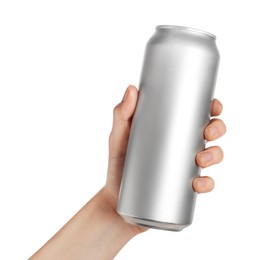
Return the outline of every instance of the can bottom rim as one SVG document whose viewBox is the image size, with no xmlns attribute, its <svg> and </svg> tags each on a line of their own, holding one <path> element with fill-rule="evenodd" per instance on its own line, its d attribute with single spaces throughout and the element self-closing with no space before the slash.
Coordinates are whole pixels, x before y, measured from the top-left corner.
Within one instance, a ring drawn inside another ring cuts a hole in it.
<svg viewBox="0 0 259 260">
<path fill-rule="evenodd" d="M 190 225 L 188 224 L 185 225 L 172 223 L 167 222 L 163 222 L 152 220 L 134 217 L 125 215 L 121 213 L 119 213 L 123 218 L 126 222 L 137 226 L 155 229 L 165 230 L 172 231 L 180 231 L 184 229 L 186 227 Z"/>
</svg>

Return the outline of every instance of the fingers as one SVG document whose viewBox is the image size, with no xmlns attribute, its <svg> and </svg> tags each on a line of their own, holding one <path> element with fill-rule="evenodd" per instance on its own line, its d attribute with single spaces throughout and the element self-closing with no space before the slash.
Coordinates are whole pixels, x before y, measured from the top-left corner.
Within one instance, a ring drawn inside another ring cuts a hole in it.
<svg viewBox="0 0 259 260">
<path fill-rule="evenodd" d="M 126 91 L 124 95 L 123 100 L 114 108 L 113 119 L 113 125 L 110 137 L 110 156 L 113 157 L 117 157 L 125 154 L 127 146 L 131 121 L 133 115 L 136 107 L 138 95 L 138 90 L 133 86 L 129 86 Z"/>
<path fill-rule="evenodd" d="M 220 115 L 223 109 L 223 106 L 221 102 L 217 99 L 213 99 L 211 110 L 211 116 L 216 116 Z"/>
<path fill-rule="evenodd" d="M 222 161 L 224 156 L 223 152 L 221 148 L 217 146 L 213 146 L 204 150 L 200 152 L 196 155 L 196 162 L 199 167 L 205 168 L 218 163 Z M 206 128 L 204 132 L 204 138 L 209 141 L 215 140 L 224 135 L 226 131 L 226 127 L 224 123 L 221 119 L 215 119 L 214 117 Z M 214 180 L 207 176 L 202 177 L 198 177 L 193 180 L 193 190 L 199 193 L 204 193 L 212 191 L 214 187 Z M 222 112 L 223 106 L 219 100 L 214 99 L 212 103 L 211 110 L 211 116 L 219 116 Z"/>
<path fill-rule="evenodd" d="M 223 151 L 219 146 L 214 146 L 209 148 L 208 148 L 198 153 L 196 157 L 196 162 L 199 167 L 205 168 L 212 165 L 219 163 L 222 161 L 224 156 Z"/>
<path fill-rule="evenodd" d="M 206 128 L 204 132 L 204 138 L 209 141 L 212 141 L 217 139 L 224 135 L 226 132 L 226 127 L 224 123 L 221 119 L 215 119 L 215 118 L 211 120 L 209 124 Z M 211 110 L 211 116 L 216 116 L 220 115 L 223 109 L 223 106 L 219 100 L 215 99 L 214 99 L 212 103 Z"/>
<path fill-rule="evenodd" d="M 214 180 L 212 178 L 205 176 L 203 177 L 199 177 L 194 179 L 193 184 L 193 190 L 199 193 L 206 193 L 212 191 L 214 187 Z"/>
<path fill-rule="evenodd" d="M 222 136 L 226 133 L 226 127 L 224 123 L 221 119 L 212 119 L 209 124 L 206 128 L 204 132 L 204 138 L 209 141 L 212 141 L 217 139 Z"/>
</svg>

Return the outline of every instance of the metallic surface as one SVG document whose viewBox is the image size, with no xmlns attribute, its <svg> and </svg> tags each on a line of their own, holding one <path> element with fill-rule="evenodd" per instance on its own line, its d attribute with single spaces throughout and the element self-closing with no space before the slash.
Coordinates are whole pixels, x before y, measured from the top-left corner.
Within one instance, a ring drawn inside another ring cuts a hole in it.
<svg viewBox="0 0 259 260">
<path fill-rule="evenodd" d="M 211 103 L 215 85 L 219 61 L 219 53 L 215 43 L 216 36 L 190 27 L 168 26 L 157 26 L 154 34 L 147 43 L 139 90 L 139 98 L 132 125 L 122 179 L 118 207 L 118 213 L 128 222 L 136 225 L 168 230 L 180 231 L 192 222 L 196 198 L 196 194 L 192 189 L 192 180 L 199 175 L 200 170 L 195 161 L 195 157 L 198 152 L 204 149 L 205 143 L 203 137 L 203 131 L 209 121 Z"/>
</svg>

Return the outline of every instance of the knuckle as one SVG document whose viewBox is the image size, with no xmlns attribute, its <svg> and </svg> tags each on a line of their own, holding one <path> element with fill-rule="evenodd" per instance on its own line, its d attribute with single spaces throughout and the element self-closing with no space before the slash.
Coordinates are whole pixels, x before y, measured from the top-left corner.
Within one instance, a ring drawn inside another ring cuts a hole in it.
<svg viewBox="0 0 259 260">
<path fill-rule="evenodd" d="M 119 105 L 116 105 L 113 110 L 113 114 L 115 118 L 118 114 L 119 112 Z"/>
<path fill-rule="evenodd" d="M 201 153 L 203 152 L 198 152 L 200 153 L 197 153 L 196 157 L 196 161 L 199 162 L 200 161 Z"/>
<path fill-rule="evenodd" d="M 109 140 L 108 138 L 109 142 L 109 144 L 110 146 L 113 140 L 113 130 L 112 130 L 109 135 Z"/>
<path fill-rule="evenodd" d="M 196 156 L 196 164 L 201 167 L 204 167 L 204 163 L 202 159 L 202 152 L 199 152 Z"/>
</svg>

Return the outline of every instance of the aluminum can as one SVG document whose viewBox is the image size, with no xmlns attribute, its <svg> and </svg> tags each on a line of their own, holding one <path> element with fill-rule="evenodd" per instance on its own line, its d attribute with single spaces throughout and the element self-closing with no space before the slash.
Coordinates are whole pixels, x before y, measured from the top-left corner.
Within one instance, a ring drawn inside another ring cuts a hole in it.
<svg viewBox="0 0 259 260">
<path fill-rule="evenodd" d="M 192 223 L 196 199 L 196 193 L 193 189 L 192 184 L 194 178 L 199 176 L 200 170 L 195 161 L 196 154 L 205 148 L 204 130 L 210 119 L 210 112 L 217 74 L 220 56 L 215 42 L 216 37 L 210 33 L 192 28 L 177 26 L 162 25 L 156 27 L 156 31 L 147 43 L 139 88 L 139 97 L 132 123 L 121 184 L 117 212 L 128 222 L 140 226 L 175 231 L 179 231 Z"/>
</svg>

